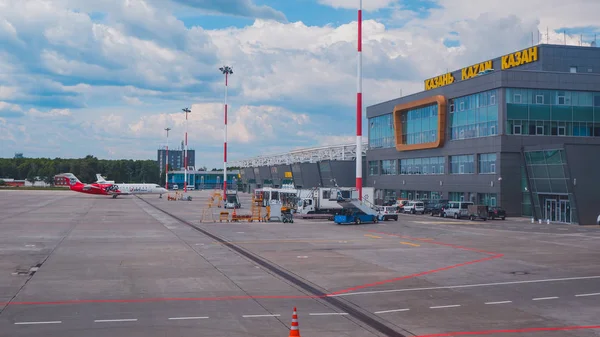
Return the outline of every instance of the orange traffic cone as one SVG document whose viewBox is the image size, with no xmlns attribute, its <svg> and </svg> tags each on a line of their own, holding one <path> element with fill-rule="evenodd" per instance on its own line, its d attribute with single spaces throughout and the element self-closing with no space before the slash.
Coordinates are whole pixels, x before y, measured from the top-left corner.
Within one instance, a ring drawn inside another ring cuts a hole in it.
<svg viewBox="0 0 600 337">
<path fill-rule="evenodd" d="M 294 307 L 290 332 L 289 337 L 301 337 L 300 334 L 298 322 L 298 319 L 296 307 Z"/>
</svg>

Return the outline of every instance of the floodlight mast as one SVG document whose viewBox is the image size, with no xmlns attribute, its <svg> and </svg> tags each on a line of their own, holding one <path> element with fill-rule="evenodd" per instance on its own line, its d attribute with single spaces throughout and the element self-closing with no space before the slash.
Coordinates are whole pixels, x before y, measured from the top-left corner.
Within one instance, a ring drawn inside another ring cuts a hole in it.
<svg viewBox="0 0 600 337">
<path fill-rule="evenodd" d="M 228 93 L 228 77 L 233 74 L 233 69 L 229 66 L 223 66 L 218 69 L 225 75 L 225 87 L 224 110 L 224 138 L 223 169 L 224 167 L 223 174 L 223 199 L 226 200 L 227 184 L 227 125 L 228 107 L 227 103 Z"/>
</svg>

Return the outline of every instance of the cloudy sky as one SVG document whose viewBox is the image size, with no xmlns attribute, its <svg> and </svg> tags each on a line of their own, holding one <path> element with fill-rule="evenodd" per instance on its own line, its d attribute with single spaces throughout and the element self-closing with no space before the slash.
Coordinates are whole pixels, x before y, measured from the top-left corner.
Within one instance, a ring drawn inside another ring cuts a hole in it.
<svg viewBox="0 0 600 337">
<path fill-rule="evenodd" d="M 235 71 L 229 82 L 229 137 L 230 161 L 261 154 L 277 153 L 296 148 L 352 142 L 355 133 L 356 51 L 356 0 L 0 0 L 0 157 L 12 157 L 16 151 L 31 157 L 80 157 L 91 154 L 101 158 L 156 159 L 156 148 L 166 145 L 165 127 L 171 127 L 170 145 L 181 144 L 184 132 L 184 115 L 181 108 L 192 107 L 189 117 L 189 147 L 196 149 L 196 166 L 220 167 L 222 160 L 224 78 L 217 68 L 229 64 Z M 422 90 L 423 79 L 529 46 L 533 32 L 540 32 L 545 42 L 547 28 L 550 42 L 563 43 L 562 31 L 566 30 L 568 44 L 590 43 L 599 29 L 600 1 L 593 0 L 363 0 L 364 10 L 363 89 L 365 106 Z"/>
</svg>

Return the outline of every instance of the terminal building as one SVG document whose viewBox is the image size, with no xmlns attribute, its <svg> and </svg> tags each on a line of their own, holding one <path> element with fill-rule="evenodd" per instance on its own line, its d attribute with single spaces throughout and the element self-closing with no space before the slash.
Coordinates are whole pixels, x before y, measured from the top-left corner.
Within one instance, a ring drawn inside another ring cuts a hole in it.
<svg viewBox="0 0 600 337">
<path fill-rule="evenodd" d="M 422 92 L 367 107 L 369 146 L 367 153 L 368 168 L 367 185 L 375 187 L 378 199 L 448 199 L 454 201 L 467 201 L 505 208 L 509 216 L 524 216 L 564 223 L 595 224 L 600 210 L 600 197 L 595 169 L 600 167 L 600 48 L 559 45 L 538 45 L 425 80 Z"/>
<path fill-rule="evenodd" d="M 600 48 L 541 44 L 424 80 L 424 91 L 367 107 L 368 144 L 362 156 L 364 185 L 375 188 L 375 202 L 381 204 L 398 199 L 442 199 L 471 202 L 503 207 L 509 216 L 523 216 L 563 223 L 595 224 L 600 213 L 600 197 L 595 172 L 600 166 Z M 236 162 L 244 189 L 293 183 L 300 188 L 339 186 L 355 186 L 355 146 L 351 144 L 293 151 L 285 154 L 258 157 Z"/>
<path fill-rule="evenodd" d="M 196 190 L 215 189 L 221 189 L 223 181 L 223 171 L 203 171 L 194 169 L 192 170 L 188 170 L 187 175 L 187 186 L 193 186 Z M 184 188 L 185 174 L 183 170 L 168 171 L 168 185 L 170 190 L 176 184 L 180 190 Z M 228 189 L 239 190 L 240 176 L 240 170 L 227 170 L 227 183 Z"/>
</svg>

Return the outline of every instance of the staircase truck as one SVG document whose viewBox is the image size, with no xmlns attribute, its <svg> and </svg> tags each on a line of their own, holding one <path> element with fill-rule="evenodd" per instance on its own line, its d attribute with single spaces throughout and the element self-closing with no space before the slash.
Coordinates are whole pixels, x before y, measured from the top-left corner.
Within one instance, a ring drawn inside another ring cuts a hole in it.
<svg viewBox="0 0 600 337">
<path fill-rule="evenodd" d="M 335 187 L 331 188 L 321 187 L 313 189 L 312 195 L 302 196 L 299 201 L 297 213 L 301 215 L 323 214 L 334 215 L 339 213 L 343 208 L 337 201 L 338 192 L 341 193 L 342 198 L 347 199 L 357 198 L 356 188 L 350 187 Z M 370 187 L 363 187 L 362 194 L 364 200 L 373 200 L 373 196 L 374 188 Z"/>
</svg>

